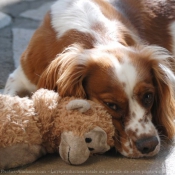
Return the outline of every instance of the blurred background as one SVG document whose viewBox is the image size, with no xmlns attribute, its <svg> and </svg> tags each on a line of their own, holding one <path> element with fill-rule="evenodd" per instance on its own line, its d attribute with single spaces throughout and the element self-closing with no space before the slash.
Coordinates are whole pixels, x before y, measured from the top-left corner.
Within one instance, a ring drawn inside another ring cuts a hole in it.
<svg viewBox="0 0 175 175">
<path fill-rule="evenodd" d="M 54 0 L 0 0 L 0 92 L 2 92 L 5 85 L 5 83 L 9 74 L 10 73 L 18 66 L 19 62 L 20 56 L 25 49 L 32 35 L 35 30 L 40 24 L 41 20 L 42 20 L 44 15 L 49 9 Z"/>
</svg>

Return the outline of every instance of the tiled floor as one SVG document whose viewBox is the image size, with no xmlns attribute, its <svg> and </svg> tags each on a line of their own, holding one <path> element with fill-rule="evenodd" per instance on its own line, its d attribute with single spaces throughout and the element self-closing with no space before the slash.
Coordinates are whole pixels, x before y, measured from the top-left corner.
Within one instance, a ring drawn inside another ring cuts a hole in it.
<svg viewBox="0 0 175 175">
<path fill-rule="evenodd" d="M 73 174 L 85 174 L 89 175 L 94 174 L 117 174 L 126 175 L 124 174 L 133 175 L 147 174 L 152 175 L 175 175 L 175 144 L 172 144 L 167 145 L 163 145 L 161 150 L 159 154 L 153 158 L 147 159 L 129 159 L 125 158 L 118 154 L 113 150 L 103 155 L 98 155 L 90 158 L 85 164 L 78 166 L 74 166 L 68 165 L 62 161 L 58 154 L 48 155 L 31 164 L 17 169 L 6 171 L 0 170 L 0 174 L 8 174 L 13 173 L 14 175 L 21 174 L 66 174 L 64 175 Z M 0 89 L 4 87 L 8 74 L 19 64 L 19 59 L 21 54 L 27 45 L 34 31 L 39 24 L 43 16 L 53 1 L 51 0 L 0 0 L 0 11 L 6 14 L 6 15 L 0 13 L 0 80 Z M 4 18 L 9 19 L 9 21 L 4 22 Z M 1 94 L 2 90 L 0 90 Z"/>
</svg>

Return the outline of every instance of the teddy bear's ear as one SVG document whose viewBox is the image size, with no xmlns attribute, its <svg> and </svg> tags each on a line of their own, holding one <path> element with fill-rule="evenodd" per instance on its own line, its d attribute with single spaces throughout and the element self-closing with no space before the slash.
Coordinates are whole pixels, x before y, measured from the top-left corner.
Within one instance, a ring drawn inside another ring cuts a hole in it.
<svg viewBox="0 0 175 175">
<path fill-rule="evenodd" d="M 78 110 L 82 113 L 84 113 L 91 108 L 90 104 L 87 100 L 79 99 L 75 99 L 77 100 L 73 100 L 68 103 L 66 107 L 67 110 L 74 110 L 74 109 Z"/>
</svg>

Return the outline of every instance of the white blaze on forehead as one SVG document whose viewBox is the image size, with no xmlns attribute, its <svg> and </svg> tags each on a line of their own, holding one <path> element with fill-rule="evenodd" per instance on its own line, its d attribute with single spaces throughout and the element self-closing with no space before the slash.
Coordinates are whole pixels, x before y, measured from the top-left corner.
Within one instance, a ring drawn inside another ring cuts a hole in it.
<svg viewBox="0 0 175 175">
<path fill-rule="evenodd" d="M 137 78 L 137 73 L 135 68 L 131 63 L 127 62 L 122 65 L 122 69 L 120 73 L 121 74 L 119 78 L 121 82 L 125 83 L 125 84 L 124 88 L 126 93 L 128 96 L 129 97 L 131 97 L 133 95 L 133 91 L 136 84 Z"/>
<path fill-rule="evenodd" d="M 133 64 L 128 60 L 130 59 L 125 59 L 120 62 L 116 59 L 111 59 L 113 63 L 114 67 L 114 71 L 116 74 L 117 78 L 121 83 L 125 84 L 124 89 L 125 92 L 129 99 L 130 98 L 133 96 L 133 91 L 137 81 L 137 73 L 136 69 Z"/>
<path fill-rule="evenodd" d="M 137 85 L 138 73 L 136 69 L 132 63 L 127 59 L 122 60 L 122 62 L 120 62 L 116 59 L 112 59 L 112 61 L 115 67 L 114 67 L 117 78 L 120 82 L 124 84 L 123 88 L 128 99 L 129 103 L 129 120 L 126 127 L 126 130 L 131 130 L 135 132 L 137 128 L 137 132 L 136 135 L 138 136 L 142 134 L 150 134 L 153 129 L 154 131 L 154 127 L 152 123 L 151 119 L 152 118 L 147 116 L 147 122 L 145 122 L 146 109 L 143 108 L 137 100 L 134 91 L 135 86 Z"/>
</svg>

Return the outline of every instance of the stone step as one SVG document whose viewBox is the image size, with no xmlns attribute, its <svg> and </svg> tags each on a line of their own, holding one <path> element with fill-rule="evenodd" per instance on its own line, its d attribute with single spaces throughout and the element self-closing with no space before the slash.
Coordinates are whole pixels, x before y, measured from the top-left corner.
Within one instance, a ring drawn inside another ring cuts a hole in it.
<svg viewBox="0 0 175 175">
<path fill-rule="evenodd" d="M 11 22 L 12 21 L 10 16 L 4 13 L 0 12 L 0 29 L 10 24 Z"/>
</svg>

